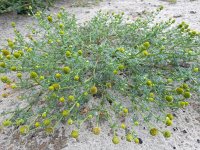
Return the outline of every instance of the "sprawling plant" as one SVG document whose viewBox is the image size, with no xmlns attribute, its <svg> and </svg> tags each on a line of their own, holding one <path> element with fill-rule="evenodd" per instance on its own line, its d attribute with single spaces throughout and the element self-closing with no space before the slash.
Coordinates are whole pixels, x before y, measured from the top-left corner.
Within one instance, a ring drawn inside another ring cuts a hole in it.
<svg viewBox="0 0 200 150">
<path fill-rule="evenodd" d="M 113 143 L 117 144 L 121 141 L 117 133 L 120 128 L 124 129 L 127 141 L 132 141 L 139 142 L 138 135 L 134 128 L 141 124 L 146 125 L 151 135 L 154 136 L 161 132 L 167 138 L 171 136 L 171 132 L 167 130 L 161 130 L 154 122 L 159 122 L 167 126 L 172 126 L 174 117 L 170 109 L 180 109 L 187 106 L 192 95 L 199 96 L 200 75 L 199 70 L 200 38 L 200 33 L 190 29 L 188 25 L 183 22 L 178 25 L 174 24 L 175 20 L 171 19 L 157 23 L 154 19 L 162 7 L 155 12 L 150 13 L 132 22 L 126 20 L 123 14 L 105 13 L 99 12 L 92 20 L 81 25 L 77 24 L 74 16 L 69 15 L 62 9 L 56 16 L 44 14 L 38 12 L 35 16 L 38 21 L 38 27 L 32 27 L 28 38 L 21 35 L 16 28 L 14 23 L 12 23 L 16 36 L 14 40 L 8 39 L 8 44 L 2 48 L 0 64 L 1 68 L 1 73 L 10 73 L 17 78 L 14 80 L 5 74 L 1 76 L 1 81 L 6 84 L 14 90 L 20 91 L 19 99 L 23 100 L 26 105 L 13 111 L 1 113 L 8 118 L 2 122 L 2 126 L 13 126 L 18 127 L 20 133 L 24 135 L 43 130 L 46 134 L 51 134 L 63 124 L 73 125 L 74 130 L 69 133 L 71 137 L 78 138 L 79 134 L 79 130 L 84 123 L 89 121 L 93 123 L 92 132 L 97 135 L 101 133 L 101 121 L 103 120 L 108 122 L 113 132 Z M 10 95 L 5 92 L 2 96 L 7 97 Z M 16 97 L 14 101 L 19 101 Z"/>
</svg>

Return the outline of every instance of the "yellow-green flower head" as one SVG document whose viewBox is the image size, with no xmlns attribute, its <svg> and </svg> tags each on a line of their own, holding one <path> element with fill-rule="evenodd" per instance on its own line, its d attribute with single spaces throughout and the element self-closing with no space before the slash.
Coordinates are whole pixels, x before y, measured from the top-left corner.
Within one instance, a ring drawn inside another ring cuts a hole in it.
<svg viewBox="0 0 200 150">
<path fill-rule="evenodd" d="M 118 69 L 122 71 L 125 67 L 123 64 L 120 64 L 118 67 Z"/>
<path fill-rule="evenodd" d="M 35 72 L 31 72 L 30 74 L 30 78 L 37 78 L 38 76 L 39 75 Z"/>
<path fill-rule="evenodd" d="M 149 95 L 149 97 L 154 98 L 155 98 L 155 94 L 151 92 Z"/>
<path fill-rule="evenodd" d="M 60 35 L 64 35 L 65 32 L 62 30 L 60 30 L 59 33 Z"/>
<path fill-rule="evenodd" d="M 1 53 L 0 55 L 0 60 L 4 59 L 3 58 L 3 55 Z"/>
<path fill-rule="evenodd" d="M 83 52 L 81 51 L 83 50 L 78 50 L 78 55 L 81 56 Z"/>
<path fill-rule="evenodd" d="M 183 94 L 184 91 L 183 88 L 180 87 L 176 89 L 176 92 L 179 94 Z"/>
<path fill-rule="evenodd" d="M 63 69 L 62 69 L 65 74 L 71 73 L 69 72 L 71 71 L 70 67 L 66 66 L 67 67 L 63 67 Z"/>
<path fill-rule="evenodd" d="M 150 97 L 150 98 L 147 99 L 151 102 L 154 102 L 155 100 L 155 99 Z"/>
<path fill-rule="evenodd" d="M 118 48 L 117 47 L 117 51 L 118 51 L 122 53 L 126 52 L 124 51 L 126 50 L 122 47 Z"/>
<path fill-rule="evenodd" d="M 167 78 L 167 83 L 172 83 L 173 81 L 173 79 L 169 78 L 168 80 Z"/>
<path fill-rule="evenodd" d="M 57 78 L 61 78 L 62 75 L 59 73 L 58 73 L 54 76 Z"/>
<path fill-rule="evenodd" d="M 79 134 L 78 130 L 73 130 L 71 133 L 71 137 L 77 139 L 79 135 Z"/>
<path fill-rule="evenodd" d="M 51 120 L 49 119 L 45 119 L 43 122 L 43 123 L 45 126 L 49 126 L 51 124 Z"/>
<path fill-rule="evenodd" d="M 75 81 L 79 81 L 80 78 L 77 74 L 74 78 Z"/>
<path fill-rule="evenodd" d="M 72 125 L 73 124 L 73 120 L 71 118 L 67 120 L 68 125 Z"/>
<path fill-rule="evenodd" d="M 98 127 L 94 127 L 92 130 L 92 131 L 95 135 L 99 135 L 101 131 L 102 130 Z"/>
<path fill-rule="evenodd" d="M 37 11 L 39 12 L 36 12 L 35 16 L 39 18 L 40 16 L 41 18 L 41 11 Z"/>
<path fill-rule="evenodd" d="M 198 71 L 199 73 L 199 68 L 193 68 L 193 72 L 197 73 Z"/>
<path fill-rule="evenodd" d="M 52 95 L 50 95 L 54 98 L 57 98 L 57 94 L 56 93 L 52 93 Z"/>
<path fill-rule="evenodd" d="M 123 108 L 123 110 L 124 114 L 128 114 L 128 108 Z"/>
<path fill-rule="evenodd" d="M 65 98 L 64 97 L 60 97 L 59 100 L 60 102 L 64 103 L 65 102 Z"/>
<path fill-rule="evenodd" d="M 153 84 L 151 80 L 148 80 L 146 83 L 147 86 L 152 86 Z"/>
<path fill-rule="evenodd" d="M 7 83 L 9 80 L 10 79 L 6 76 L 2 76 L 1 79 L 1 80 L 3 83 Z"/>
<path fill-rule="evenodd" d="M 80 107 L 80 103 L 76 103 L 76 107 L 79 108 Z"/>
<path fill-rule="evenodd" d="M 138 138 L 134 138 L 134 141 L 137 145 L 139 143 L 139 139 Z"/>
<path fill-rule="evenodd" d="M 17 70 L 16 66 L 12 66 L 10 69 L 13 71 L 16 71 Z"/>
<path fill-rule="evenodd" d="M 66 57 L 71 57 L 71 53 L 68 49 L 68 51 L 66 51 Z"/>
<path fill-rule="evenodd" d="M 143 42 L 143 46 L 147 49 L 150 47 L 150 43 L 149 42 L 145 42 L 144 44 Z"/>
<path fill-rule="evenodd" d="M 2 97 L 5 98 L 9 97 L 8 96 L 8 94 L 6 93 L 2 93 Z"/>
<path fill-rule="evenodd" d="M 10 52 L 8 50 L 4 49 L 2 50 L 1 51 L 4 56 L 10 55 Z"/>
<path fill-rule="evenodd" d="M 118 73 L 117 69 L 116 71 L 115 69 L 113 72 L 114 75 L 117 75 Z"/>
<path fill-rule="evenodd" d="M 2 126 L 11 126 L 12 124 L 13 123 L 9 120 L 4 120 L 2 124 L 4 125 Z"/>
<path fill-rule="evenodd" d="M 18 50 L 18 52 L 22 57 L 24 54 L 25 53 L 21 50 Z"/>
<path fill-rule="evenodd" d="M 51 91 L 54 91 L 54 87 L 53 86 L 49 86 L 49 88 L 47 88 Z"/>
<path fill-rule="evenodd" d="M 83 94 L 84 96 L 88 96 L 88 92 L 84 92 Z"/>
<path fill-rule="evenodd" d="M 162 5 L 160 5 L 158 9 L 158 11 L 160 11 L 164 9 L 164 6 Z"/>
<path fill-rule="evenodd" d="M 165 50 L 165 46 L 162 45 L 160 49 L 161 51 L 164 50 Z"/>
<path fill-rule="evenodd" d="M 15 48 L 13 47 L 15 46 L 13 41 L 9 39 L 6 41 L 8 42 L 8 46 L 11 48 Z"/>
<path fill-rule="evenodd" d="M 40 80 L 44 80 L 45 77 L 44 76 L 40 76 Z"/>
<path fill-rule="evenodd" d="M 188 106 L 189 104 L 189 102 L 185 101 L 185 106 Z"/>
<path fill-rule="evenodd" d="M 148 56 L 149 54 L 150 53 L 146 50 L 145 50 L 142 52 L 144 56 Z"/>
<path fill-rule="evenodd" d="M 128 133 L 126 136 L 126 141 L 131 142 L 133 139 L 133 137 L 131 133 Z"/>
<path fill-rule="evenodd" d="M 16 84 L 12 84 L 11 87 L 12 89 L 16 89 L 17 87 L 17 85 Z"/>
<path fill-rule="evenodd" d="M 70 114 L 70 111 L 68 110 L 63 110 L 62 113 L 63 116 L 66 117 Z"/>
<path fill-rule="evenodd" d="M 49 22 L 52 22 L 53 20 L 52 16 L 48 16 L 47 18 Z"/>
<path fill-rule="evenodd" d="M 61 12 L 60 11 L 57 15 L 57 17 L 59 20 L 62 16 Z"/>
<path fill-rule="evenodd" d="M 0 62 L 0 67 L 5 68 L 6 67 L 6 63 L 4 62 Z"/>
<path fill-rule="evenodd" d="M 31 52 L 32 50 L 31 46 L 30 48 L 27 49 L 27 52 Z"/>
<path fill-rule="evenodd" d="M 22 73 L 17 73 L 17 77 L 20 78 L 22 78 Z"/>
<path fill-rule="evenodd" d="M 53 42 L 52 38 L 51 40 L 50 38 L 48 41 L 48 44 L 52 44 Z"/>
<path fill-rule="evenodd" d="M 166 101 L 171 102 L 173 101 L 173 96 L 169 95 L 168 95 L 165 97 Z"/>
<path fill-rule="evenodd" d="M 71 102 L 75 100 L 75 97 L 73 95 L 69 95 L 68 98 L 69 101 Z"/>
<path fill-rule="evenodd" d="M 138 120 L 137 122 L 136 120 L 134 123 L 135 126 L 138 126 L 139 124 Z"/>
<path fill-rule="evenodd" d="M 122 123 L 121 126 L 122 129 L 126 129 L 126 124 L 124 123 Z"/>
<path fill-rule="evenodd" d="M 183 89 L 188 89 L 189 88 L 188 84 L 184 83 L 182 85 Z"/>
<path fill-rule="evenodd" d="M 35 125 L 36 128 L 40 127 L 40 122 L 36 122 Z"/>
<path fill-rule="evenodd" d="M 60 84 L 56 83 L 55 82 L 52 86 L 54 87 L 54 90 L 59 90 L 60 88 Z"/>
<path fill-rule="evenodd" d="M 171 121 L 173 120 L 167 119 L 166 118 L 166 123 L 164 123 L 168 126 L 171 126 L 173 122 Z"/>
<path fill-rule="evenodd" d="M 96 86 L 92 86 L 90 89 L 90 93 L 93 94 L 97 94 L 97 87 Z"/>
<path fill-rule="evenodd" d="M 9 61 L 12 57 L 11 55 L 7 55 L 6 57 Z"/>
<path fill-rule="evenodd" d="M 64 28 L 64 24 L 59 24 L 60 29 L 61 28 Z"/>
<path fill-rule="evenodd" d="M 42 114 L 42 118 L 46 118 L 47 114 L 47 112 L 43 112 Z"/>
<path fill-rule="evenodd" d="M 47 134 L 53 134 L 54 132 L 54 128 L 52 127 L 49 127 L 45 128 L 46 135 Z"/>
<path fill-rule="evenodd" d="M 22 55 L 18 52 L 14 52 L 13 55 L 15 58 L 18 58 Z"/>
<path fill-rule="evenodd" d="M 171 132 L 169 131 L 164 131 L 163 134 L 164 137 L 167 138 L 171 137 Z"/>
<path fill-rule="evenodd" d="M 27 134 L 29 131 L 29 127 L 26 125 L 22 126 L 21 126 L 19 130 L 20 134 Z"/>
<path fill-rule="evenodd" d="M 115 136 L 112 138 L 112 142 L 115 144 L 119 144 L 120 140 L 119 137 Z"/>
<path fill-rule="evenodd" d="M 183 95 L 185 98 L 190 98 L 191 96 L 190 92 L 184 92 Z"/>
<path fill-rule="evenodd" d="M 94 116 L 90 114 L 89 116 L 88 114 L 88 119 L 92 119 L 93 117 Z"/>
<path fill-rule="evenodd" d="M 112 86 L 113 85 L 109 82 L 107 82 L 106 85 L 107 88 L 111 88 Z"/>
<path fill-rule="evenodd" d="M 156 136 L 158 134 L 158 130 L 159 129 L 154 128 L 150 129 L 150 133 L 152 136 Z"/>
<path fill-rule="evenodd" d="M 185 102 L 184 101 L 180 101 L 179 104 L 179 106 L 183 108 L 184 106 L 185 108 Z"/>
<path fill-rule="evenodd" d="M 14 48 L 15 46 L 14 42 L 10 41 L 9 40 L 8 45 L 10 48 Z"/>
<path fill-rule="evenodd" d="M 171 114 L 167 114 L 166 117 L 167 117 L 171 120 L 175 119 L 173 118 L 175 117 Z"/>
</svg>

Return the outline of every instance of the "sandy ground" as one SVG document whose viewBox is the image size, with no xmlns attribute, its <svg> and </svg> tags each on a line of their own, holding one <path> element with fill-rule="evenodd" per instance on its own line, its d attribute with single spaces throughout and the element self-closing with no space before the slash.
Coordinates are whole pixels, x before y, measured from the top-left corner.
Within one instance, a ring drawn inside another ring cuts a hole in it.
<svg viewBox="0 0 200 150">
<path fill-rule="evenodd" d="M 173 127 L 166 127 L 174 133 L 170 139 L 165 140 L 161 134 L 157 137 L 152 137 L 148 135 L 148 131 L 145 130 L 143 126 L 138 127 L 139 135 L 143 143 L 137 145 L 133 143 L 128 143 L 122 138 L 120 145 L 113 145 L 111 141 L 112 137 L 108 135 L 109 132 L 105 123 L 102 128 L 102 132 L 100 136 L 95 136 L 88 132 L 88 129 L 82 129 L 80 137 L 78 141 L 68 138 L 69 133 L 61 133 L 65 136 L 46 137 L 32 137 L 28 144 L 22 140 L 19 140 L 17 136 L 13 138 L 8 135 L 13 132 L 0 132 L 0 150 L 19 150 L 23 149 L 32 150 L 50 150 L 48 149 L 57 150 L 111 150 L 168 150 L 200 150 L 200 103 L 191 99 L 191 105 L 184 110 L 181 110 L 175 113 L 176 115 Z M 61 0 L 52 8 L 49 10 L 53 13 L 57 12 L 60 7 L 64 7 L 71 13 L 75 14 L 79 22 L 81 23 L 90 19 L 99 10 L 115 12 L 119 12 L 124 11 L 126 15 L 133 19 L 139 15 L 145 10 L 155 10 L 159 5 L 163 5 L 165 8 L 160 14 L 157 19 L 159 20 L 174 17 L 179 22 L 184 21 L 189 23 L 193 29 L 200 31 L 200 0 L 193 1 L 187 0 L 178 0 L 176 4 L 171 4 L 167 2 L 158 0 L 105 0 L 97 6 L 87 7 L 71 7 L 71 3 L 66 0 Z M 0 15 L 0 49 L 5 42 L 7 38 L 13 38 L 13 31 L 10 26 L 11 21 L 16 22 L 18 29 L 25 35 L 29 32 L 27 32 L 26 26 L 34 23 L 33 17 L 17 15 L 13 13 Z M 13 93 L 11 97 L 5 100 L 0 97 L 0 112 L 14 107 L 16 95 Z M 0 94 L 4 87 L 0 83 Z"/>
</svg>

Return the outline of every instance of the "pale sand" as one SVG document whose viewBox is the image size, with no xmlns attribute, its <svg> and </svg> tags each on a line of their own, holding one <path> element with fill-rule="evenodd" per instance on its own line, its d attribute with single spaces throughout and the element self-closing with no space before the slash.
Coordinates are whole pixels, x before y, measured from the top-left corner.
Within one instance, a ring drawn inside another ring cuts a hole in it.
<svg viewBox="0 0 200 150">
<path fill-rule="evenodd" d="M 49 138 L 33 137 L 31 142 L 33 146 L 31 146 L 20 144 L 18 140 L 14 141 L 10 141 L 11 138 L 2 131 L 0 135 L 0 150 L 8 149 L 10 150 L 25 149 L 29 150 L 31 149 L 35 150 L 40 149 L 48 150 L 49 149 L 58 150 L 63 148 L 63 150 L 174 150 L 172 149 L 181 150 L 200 150 L 200 103 L 196 101 L 192 100 L 190 106 L 184 110 L 181 110 L 175 113 L 176 115 L 173 126 L 165 128 L 173 132 L 171 139 L 166 139 L 161 135 L 152 138 L 142 126 L 136 128 L 143 143 L 138 145 L 134 143 L 129 143 L 124 140 L 122 140 L 120 144 L 116 145 L 112 144 L 111 140 L 112 136 L 108 136 L 107 124 L 102 125 L 102 131 L 100 136 L 96 136 L 84 128 L 80 133 L 80 137 L 78 142 L 68 137 L 69 137 L 69 130 L 65 134 L 66 138 L 61 139 L 60 137 Z M 163 5 L 165 8 L 158 17 L 157 20 L 166 19 L 170 17 L 175 17 L 178 22 L 184 21 L 189 23 L 193 29 L 200 30 L 200 1 L 178 0 L 177 4 L 170 4 L 167 2 L 156 0 L 116 0 L 104 1 L 97 6 L 80 8 L 81 7 L 73 8 L 71 7 L 67 0 L 58 2 L 54 8 L 50 8 L 52 13 L 57 12 L 60 7 L 66 8 L 70 13 L 75 14 L 79 22 L 82 23 L 89 20 L 93 16 L 100 10 L 114 12 L 119 12 L 124 11 L 127 16 L 130 16 L 130 19 L 134 20 L 143 10 L 155 10 L 159 5 Z M 33 23 L 34 21 L 31 17 L 21 16 L 11 13 L 4 15 L 6 14 L 0 16 L 0 47 L 4 43 L 6 38 L 13 38 L 13 32 L 9 24 L 13 21 L 17 23 L 17 28 L 24 34 L 27 34 L 26 26 Z M 7 99 L 0 98 L 0 112 L 13 108 L 14 108 L 16 95 L 13 93 L 11 97 Z M 3 87 L 0 83 L 0 94 L 2 93 Z M 3 121 L 1 117 L 0 122 Z"/>
</svg>

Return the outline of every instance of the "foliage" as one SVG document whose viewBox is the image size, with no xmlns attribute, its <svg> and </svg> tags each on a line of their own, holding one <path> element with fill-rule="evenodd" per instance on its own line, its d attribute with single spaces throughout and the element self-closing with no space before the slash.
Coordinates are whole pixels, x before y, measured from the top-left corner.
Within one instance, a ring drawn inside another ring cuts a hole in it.
<svg viewBox="0 0 200 150">
<path fill-rule="evenodd" d="M 50 6 L 51 5 L 53 4 L 51 3 L 55 1 L 53 0 L 1 0 L 0 3 L 0 13 L 3 13 L 13 11 L 17 11 L 17 13 L 24 14 L 24 13 L 28 13 L 30 10 L 30 8 L 34 10 L 32 11 L 37 11 L 35 10 L 46 8 Z"/>
<path fill-rule="evenodd" d="M 74 128 L 69 135 L 74 138 L 78 138 L 79 134 L 79 130 L 84 122 L 92 121 L 94 127 L 91 131 L 97 135 L 101 133 L 101 127 L 100 123 L 104 120 L 108 122 L 113 132 L 113 143 L 117 144 L 121 141 L 117 134 L 118 130 L 126 130 L 126 141 L 132 141 L 139 142 L 138 135 L 134 129 L 141 124 L 145 125 L 149 130 L 149 134 L 155 136 L 161 132 L 166 139 L 171 136 L 170 131 L 163 131 L 158 128 L 155 122 L 160 122 L 164 125 L 171 126 L 174 118 L 169 109 L 180 109 L 186 107 L 189 103 L 190 98 L 192 94 L 199 96 L 200 75 L 199 70 L 200 33 L 190 29 L 188 25 L 184 22 L 178 25 L 174 24 L 175 20 L 171 19 L 157 23 L 156 24 L 154 19 L 157 14 L 162 8 L 162 7 L 155 12 L 149 14 L 132 22 L 126 19 L 123 14 L 107 13 L 100 12 L 90 21 L 81 26 L 77 24 L 74 16 L 70 16 L 62 9 L 56 16 L 44 14 L 37 12 L 35 16 L 38 20 L 39 28 L 32 28 L 28 39 L 20 34 L 16 28 L 15 23 L 12 23 L 16 36 L 14 40 L 8 39 L 8 43 L 1 51 L 1 60 L 0 64 L 2 73 L 11 73 L 16 76 L 15 80 L 5 75 L 1 75 L 1 81 L 17 91 L 21 91 L 20 99 L 27 103 L 26 107 L 22 108 L 17 108 L 15 111 L 5 112 L 1 115 L 7 115 L 7 120 L 3 121 L 2 126 L 14 126 L 19 127 L 19 132 L 24 135 L 32 132 L 43 131 L 49 134 L 53 134 L 53 132 L 66 122 Z"/>
<path fill-rule="evenodd" d="M 77 7 L 84 7 L 98 4 L 102 1 L 104 0 L 76 0 L 72 2 L 72 6 Z"/>
</svg>

